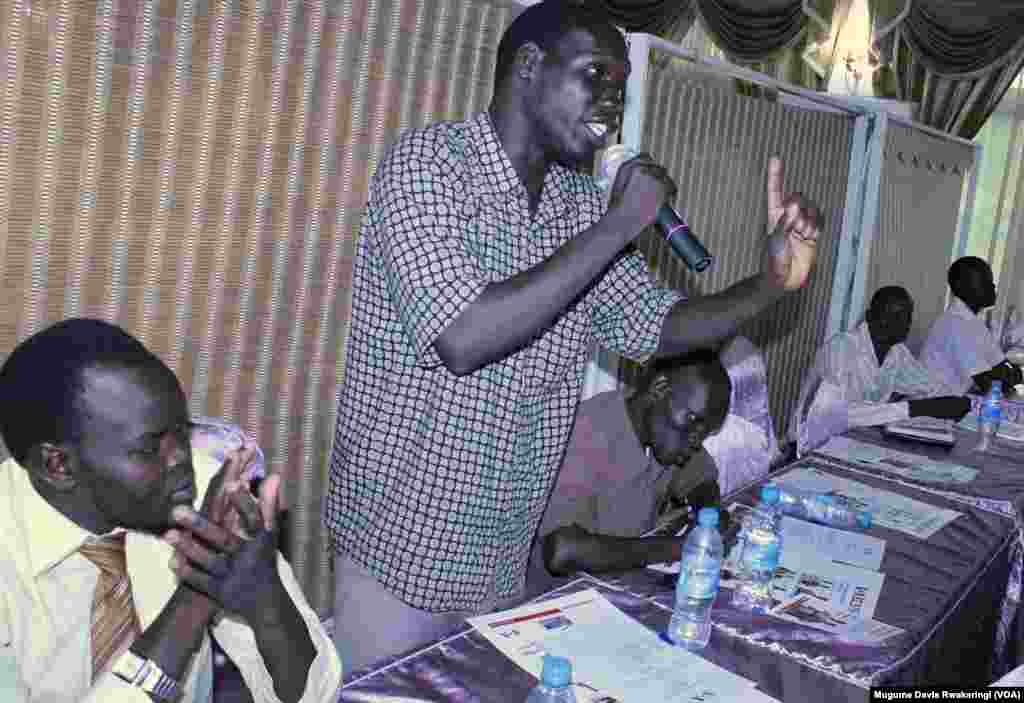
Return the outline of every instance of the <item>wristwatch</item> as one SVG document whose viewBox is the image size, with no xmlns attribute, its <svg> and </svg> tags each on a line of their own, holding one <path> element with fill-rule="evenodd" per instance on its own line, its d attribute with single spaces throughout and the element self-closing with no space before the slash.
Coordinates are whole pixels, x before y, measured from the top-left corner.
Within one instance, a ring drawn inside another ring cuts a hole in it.
<svg viewBox="0 0 1024 703">
<path fill-rule="evenodd" d="M 126 682 L 164 701 L 173 701 L 177 699 L 179 692 L 179 685 L 177 681 L 164 673 L 152 660 L 139 656 L 130 650 L 128 650 L 118 658 L 111 669 L 112 673 Z"/>
</svg>

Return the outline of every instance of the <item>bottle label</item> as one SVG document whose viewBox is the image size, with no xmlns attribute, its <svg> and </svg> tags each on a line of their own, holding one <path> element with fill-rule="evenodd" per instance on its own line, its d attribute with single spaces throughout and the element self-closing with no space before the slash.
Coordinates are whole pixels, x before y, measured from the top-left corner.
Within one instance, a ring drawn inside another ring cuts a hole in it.
<svg viewBox="0 0 1024 703">
<path fill-rule="evenodd" d="M 721 562 L 717 560 L 707 560 L 697 564 L 691 565 L 680 573 L 679 591 L 687 597 L 697 599 L 713 598 L 718 592 L 721 567 Z"/>
<path fill-rule="evenodd" d="M 995 423 L 1000 421 L 1001 416 L 1001 408 L 998 401 L 994 402 L 990 400 L 986 400 L 983 404 L 981 410 L 981 420 Z"/>
</svg>

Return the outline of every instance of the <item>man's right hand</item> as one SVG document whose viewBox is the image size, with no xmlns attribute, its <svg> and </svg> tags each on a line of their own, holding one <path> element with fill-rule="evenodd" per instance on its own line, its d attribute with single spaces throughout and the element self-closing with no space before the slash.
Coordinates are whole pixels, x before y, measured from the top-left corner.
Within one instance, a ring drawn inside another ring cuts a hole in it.
<svg viewBox="0 0 1024 703">
<path fill-rule="evenodd" d="M 767 182 L 767 195 L 768 237 L 764 245 L 762 271 L 770 282 L 778 289 L 790 291 L 800 288 L 807 282 L 815 260 L 817 243 L 823 224 L 821 212 L 811 200 L 800 193 L 783 194 L 783 166 L 780 158 L 774 156 L 769 160 Z"/>
<path fill-rule="evenodd" d="M 669 204 L 676 198 L 676 186 L 665 168 L 654 161 L 650 154 L 641 153 L 621 165 L 616 175 L 609 201 L 609 210 L 615 210 L 636 224 L 629 229 L 638 235 L 648 226 L 654 222 L 662 205 Z"/>
<path fill-rule="evenodd" d="M 911 417 L 926 416 L 942 419 L 948 419 L 959 421 L 971 410 L 971 400 L 965 396 L 941 396 L 908 401 L 909 413 Z"/>
</svg>

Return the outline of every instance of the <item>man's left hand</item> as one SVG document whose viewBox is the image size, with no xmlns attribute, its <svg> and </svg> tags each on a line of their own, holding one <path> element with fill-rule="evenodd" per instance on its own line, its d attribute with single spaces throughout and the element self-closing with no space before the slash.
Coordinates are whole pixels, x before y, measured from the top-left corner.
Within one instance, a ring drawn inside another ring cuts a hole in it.
<svg viewBox="0 0 1024 703">
<path fill-rule="evenodd" d="M 277 532 L 266 528 L 262 507 L 246 489 L 238 487 L 226 496 L 239 517 L 243 534 L 252 535 L 245 540 L 232 530 L 212 522 L 204 516 L 184 506 L 176 508 L 173 515 L 178 528 L 166 537 L 176 549 L 171 568 L 182 581 L 211 598 L 223 608 L 239 615 L 251 624 L 276 613 L 284 590 L 277 571 Z"/>
<path fill-rule="evenodd" d="M 805 285 L 815 260 L 817 243 L 822 225 L 822 218 L 819 208 L 810 200 L 798 192 L 783 196 L 783 168 L 781 160 L 775 155 L 769 161 L 767 182 L 768 216 L 768 236 L 764 249 L 762 264 L 762 272 L 775 287 L 788 291 L 799 289 Z"/>
</svg>

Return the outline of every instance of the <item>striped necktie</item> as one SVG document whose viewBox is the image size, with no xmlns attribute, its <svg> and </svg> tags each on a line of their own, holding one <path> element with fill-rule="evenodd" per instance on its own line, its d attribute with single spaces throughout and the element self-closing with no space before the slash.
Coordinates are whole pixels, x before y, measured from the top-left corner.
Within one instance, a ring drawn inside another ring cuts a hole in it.
<svg viewBox="0 0 1024 703">
<path fill-rule="evenodd" d="M 79 550 L 81 554 L 92 562 L 101 571 L 93 599 L 91 625 L 91 638 L 93 669 L 93 682 L 121 654 L 126 651 L 141 631 L 135 610 L 126 566 L 124 533 L 120 533 L 96 542 L 82 545 Z"/>
</svg>

